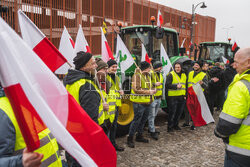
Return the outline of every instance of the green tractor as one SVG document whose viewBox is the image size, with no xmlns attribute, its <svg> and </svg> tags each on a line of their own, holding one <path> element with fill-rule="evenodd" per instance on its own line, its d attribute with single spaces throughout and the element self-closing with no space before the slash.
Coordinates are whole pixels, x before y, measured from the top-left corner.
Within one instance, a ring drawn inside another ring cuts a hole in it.
<svg viewBox="0 0 250 167">
<path fill-rule="evenodd" d="M 227 59 L 233 58 L 234 54 L 235 53 L 231 51 L 232 46 L 230 43 L 224 42 L 203 42 L 202 44 L 201 42 L 199 47 L 200 51 L 198 56 L 198 60 L 202 59 L 203 60 L 207 60 L 207 61 L 212 63 L 217 62 L 223 62 L 223 57 Z M 196 57 L 195 55 L 195 59 L 196 61 Z"/>
<path fill-rule="evenodd" d="M 177 31 L 173 29 L 167 28 L 160 28 L 155 26 L 147 25 L 138 25 L 136 26 L 131 26 L 125 27 L 120 29 L 120 35 L 122 39 L 138 65 L 140 65 L 141 57 L 141 45 L 144 45 L 150 58 L 152 58 L 152 62 L 156 61 L 160 61 L 160 48 L 162 43 L 169 57 L 172 64 L 176 62 L 181 62 L 185 66 L 191 66 L 191 59 L 185 56 L 180 56 L 180 50 L 183 50 L 185 53 L 185 49 L 179 49 L 179 40 Z M 131 87 L 131 78 L 133 74 L 127 74 L 125 80 L 122 85 L 125 94 L 122 99 L 122 105 L 119 109 L 118 125 L 117 136 L 121 136 L 127 134 L 131 122 L 133 121 L 134 115 L 132 102 L 129 100 L 129 96 Z M 162 108 L 166 108 L 166 101 L 162 101 Z"/>
</svg>

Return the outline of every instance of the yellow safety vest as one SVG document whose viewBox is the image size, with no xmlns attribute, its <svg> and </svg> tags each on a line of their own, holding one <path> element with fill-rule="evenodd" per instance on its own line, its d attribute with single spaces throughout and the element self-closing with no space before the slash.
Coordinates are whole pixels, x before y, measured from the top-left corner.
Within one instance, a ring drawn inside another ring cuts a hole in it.
<svg viewBox="0 0 250 167">
<path fill-rule="evenodd" d="M 41 167 L 61 167 L 62 165 L 60 156 L 59 152 L 59 148 L 56 140 L 48 128 L 38 134 L 38 135 L 40 142 L 40 146 L 37 150 L 33 151 L 36 152 L 44 155 L 44 156 L 41 162 Z M 19 127 L 12 108 L 9 101 L 7 97 L 1 97 L 0 100 L 0 107 L 8 116 L 14 126 L 15 130 L 16 137 L 15 146 L 15 150 L 14 155 L 21 154 L 26 147 L 26 144 L 23 137 Z"/>
<path fill-rule="evenodd" d="M 241 125 L 239 129 L 236 133 L 229 136 L 229 144 L 226 144 L 226 149 L 229 151 L 250 157 L 250 74 L 244 74 L 247 72 L 244 72 L 244 73 L 240 75 L 238 73 L 235 77 L 233 81 L 228 88 L 228 96 L 224 104 L 223 109 L 219 117 L 225 120 L 235 124 L 239 124 Z"/>
<path fill-rule="evenodd" d="M 164 80 L 162 75 L 160 72 L 160 76 L 159 78 L 157 73 L 152 73 L 152 79 L 153 83 L 159 82 L 162 84 L 156 87 L 156 89 L 157 91 L 155 95 L 153 96 L 155 97 L 158 98 L 156 97 L 161 97 L 162 96 L 163 82 Z"/>
<path fill-rule="evenodd" d="M 152 103 L 150 102 L 154 101 L 154 95 L 137 94 L 134 92 L 133 87 L 133 83 L 132 81 L 132 85 L 130 97 L 130 101 L 137 103 L 143 103 L 141 104 L 148 103 Z M 152 88 L 152 84 L 151 80 L 148 75 L 147 78 L 149 79 L 147 80 L 146 80 L 145 76 L 139 73 L 135 73 L 134 75 L 138 75 L 140 76 L 141 84 L 141 88 L 145 90 L 150 90 Z M 149 81 L 149 83 L 147 82 L 148 81 Z"/>
<path fill-rule="evenodd" d="M 191 71 L 188 76 L 188 88 L 192 86 L 192 85 L 197 83 L 202 80 L 203 80 L 203 79 L 206 75 L 206 73 L 202 72 L 202 71 L 198 73 L 195 77 L 193 77 L 194 75 L 194 71 Z M 203 87 L 202 90 L 204 91 Z"/>
<path fill-rule="evenodd" d="M 78 103 L 79 104 L 80 104 L 79 97 L 79 91 L 81 86 L 82 86 L 88 82 L 96 89 L 94 90 L 90 90 L 93 91 L 97 91 L 100 96 L 101 101 L 100 99 L 99 111 L 98 120 L 98 124 L 101 125 L 104 123 L 105 117 L 104 111 L 103 108 L 103 101 L 101 97 L 102 97 L 99 89 L 93 81 L 86 79 L 81 79 L 77 81 L 70 85 L 68 85 L 67 83 L 66 88 L 68 91 L 75 99 Z M 105 95 L 104 96 L 105 98 Z"/>
<path fill-rule="evenodd" d="M 114 92 L 116 96 L 115 95 L 116 99 L 116 104 L 117 106 L 121 106 L 121 97 L 119 92 L 120 88 L 119 86 L 120 80 L 118 76 L 116 74 L 115 78 L 116 82 L 114 83 L 113 79 L 108 75 L 107 74 L 107 79 L 111 84 L 111 86 L 110 91 L 114 91 Z"/>
<path fill-rule="evenodd" d="M 180 89 L 175 89 L 177 90 L 172 89 L 168 89 L 168 96 L 181 96 L 186 94 L 186 77 L 185 73 L 182 73 L 181 75 L 181 79 L 178 74 L 177 74 L 173 71 L 169 72 L 172 74 L 172 79 L 173 77 L 172 84 L 178 84 L 180 81 L 180 83 L 182 86 L 182 88 Z"/>
</svg>

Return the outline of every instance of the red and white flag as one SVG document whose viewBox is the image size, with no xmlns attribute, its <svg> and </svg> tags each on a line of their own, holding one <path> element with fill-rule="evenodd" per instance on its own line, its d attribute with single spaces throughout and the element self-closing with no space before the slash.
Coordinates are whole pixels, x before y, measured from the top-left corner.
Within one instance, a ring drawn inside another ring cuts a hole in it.
<svg viewBox="0 0 250 167">
<path fill-rule="evenodd" d="M 187 107 L 192 119 L 195 126 L 203 126 L 211 122 L 214 122 L 213 116 L 212 116 L 207 103 L 203 92 L 201 87 L 199 83 L 195 84 L 191 87 L 188 88 L 188 95 L 186 103 Z"/>
<path fill-rule="evenodd" d="M 223 55 L 222 58 L 224 64 L 228 64 L 229 62 L 228 58 L 227 60 Z"/>
<path fill-rule="evenodd" d="M 59 46 L 59 50 L 62 55 L 66 58 L 68 62 L 68 63 L 64 63 L 64 64 L 54 72 L 57 74 L 65 74 L 67 73 L 70 66 L 74 66 L 73 64 L 74 52 L 74 48 L 75 44 L 73 40 L 68 32 L 66 27 L 64 25 L 64 29 L 61 38 Z M 70 64 L 71 65 L 67 64 L 70 63 Z"/>
<path fill-rule="evenodd" d="M 67 61 L 64 57 L 58 50 L 48 39 L 39 29 L 19 8 L 18 12 L 18 16 L 20 28 L 23 40 L 30 46 L 33 50 L 53 72 L 54 72 Z"/>
<path fill-rule="evenodd" d="M 238 46 L 236 42 L 235 41 L 232 47 L 232 51 L 236 51 L 235 50 Z"/>
<path fill-rule="evenodd" d="M 36 55 L 27 44 L 4 21 L 0 17 L 0 81 L 5 90 L 6 94 L 10 101 L 18 120 L 21 119 L 19 126 L 22 130 L 20 130 L 31 134 L 28 136 L 23 135 L 28 146 L 29 143 L 33 143 L 34 148 L 30 148 L 29 150 L 33 150 L 37 148 L 37 143 L 32 136 L 36 136 L 38 131 L 44 129 L 42 125 L 40 129 L 36 129 L 37 123 L 43 124 L 37 119 L 40 117 L 44 123 L 50 130 L 62 147 L 68 152 L 83 166 L 102 166 L 106 167 L 111 166 L 116 166 L 116 151 L 100 126 L 95 123 L 69 93 L 57 78 Z M 30 131 L 29 127 L 31 125 L 35 127 L 34 131 Z M 22 123 L 26 123 L 25 127 Z M 21 115 L 24 117 L 17 117 Z"/>
<path fill-rule="evenodd" d="M 149 63 L 151 63 L 150 59 L 145 48 L 143 44 L 141 44 L 142 49 L 141 62 L 146 61 Z"/>
<path fill-rule="evenodd" d="M 83 30 L 81 25 L 79 23 L 79 27 L 78 32 L 76 37 L 75 46 L 74 58 L 79 51 L 83 51 L 86 52 L 91 53 L 91 51 L 87 41 L 84 35 Z"/>
<path fill-rule="evenodd" d="M 160 27 L 161 27 L 161 26 L 163 23 L 163 18 L 161 13 L 159 9 L 158 11 L 157 22 L 157 26 Z"/>
<path fill-rule="evenodd" d="M 105 62 L 109 61 L 111 59 L 115 60 L 114 59 L 114 57 L 112 52 L 109 46 L 106 38 L 103 31 L 102 27 L 100 28 L 101 30 L 101 36 L 102 40 L 101 38 L 102 53 L 102 60 Z"/>
</svg>

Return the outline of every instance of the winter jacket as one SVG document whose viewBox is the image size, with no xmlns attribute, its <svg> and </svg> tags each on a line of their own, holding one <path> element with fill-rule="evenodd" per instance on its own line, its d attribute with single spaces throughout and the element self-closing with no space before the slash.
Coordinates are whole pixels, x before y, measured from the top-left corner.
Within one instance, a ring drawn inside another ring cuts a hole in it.
<svg viewBox="0 0 250 167">
<path fill-rule="evenodd" d="M 92 90 L 95 90 L 94 86 L 88 82 L 85 83 L 87 84 L 85 84 L 80 87 L 79 94 L 79 101 L 81 106 L 87 113 L 97 124 L 98 122 L 98 114 L 101 98 L 98 92 Z M 89 73 L 82 71 L 78 70 L 74 70 L 70 69 L 64 79 L 63 82 L 65 86 L 68 84 L 70 85 L 77 81 L 81 79 L 86 79 L 90 80 L 94 82 L 94 77 L 89 74 Z"/>
<path fill-rule="evenodd" d="M 232 66 L 228 65 L 223 73 L 224 83 L 224 87 L 227 88 L 233 80 L 234 76 L 238 73 L 236 71 Z"/>
</svg>

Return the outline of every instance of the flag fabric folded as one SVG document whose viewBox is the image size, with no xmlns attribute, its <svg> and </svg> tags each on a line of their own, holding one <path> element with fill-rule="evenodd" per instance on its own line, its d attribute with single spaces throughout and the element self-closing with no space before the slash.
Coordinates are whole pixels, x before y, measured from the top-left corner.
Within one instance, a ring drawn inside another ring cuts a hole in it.
<svg viewBox="0 0 250 167">
<path fill-rule="evenodd" d="M 125 78 L 124 75 L 127 74 L 133 74 L 136 67 L 135 62 L 129 51 L 126 46 L 118 34 L 117 36 L 117 40 L 116 53 L 117 59 L 116 57 L 118 64 L 119 68 L 118 71 L 118 75 L 120 75 L 121 79 L 122 83 L 123 82 Z"/>
<path fill-rule="evenodd" d="M 29 128 L 21 131 L 30 132 L 28 136 L 22 135 L 28 140 L 27 145 L 30 143 L 34 143 L 32 150 L 37 148 L 37 140 L 31 136 L 38 134 L 36 132 L 44 128 L 35 113 L 36 112 L 55 137 L 62 147 L 70 154 L 83 166 L 116 166 L 116 153 L 114 148 L 100 126 L 95 123 L 67 91 L 60 81 L 57 78 L 36 55 L 31 49 L 4 21 L 0 17 L 0 80 L 13 107 L 15 113 L 22 112 L 16 115 L 22 115 L 27 118 L 22 120 L 28 127 L 21 124 L 19 125 L 21 129 Z M 30 131 L 30 125 L 36 128 L 32 131 Z M 41 126 L 37 127 L 37 122 L 39 122 Z"/>
<path fill-rule="evenodd" d="M 158 11 L 157 22 L 157 26 L 160 27 L 161 27 L 161 26 L 163 23 L 163 18 L 161 13 L 159 9 Z"/>
<path fill-rule="evenodd" d="M 214 122 L 213 116 L 212 116 L 207 103 L 201 87 L 199 83 L 198 83 L 196 84 L 195 84 L 191 87 L 188 88 L 188 95 L 186 103 L 187 107 L 192 119 L 195 126 L 203 126 L 209 123 Z"/>
<path fill-rule="evenodd" d="M 149 63 L 151 63 L 150 59 L 145 48 L 143 42 L 141 45 L 142 49 L 141 62 L 146 61 Z"/>
<path fill-rule="evenodd" d="M 232 47 L 232 51 L 236 51 L 235 50 L 238 46 L 236 42 L 235 41 Z"/>
<path fill-rule="evenodd" d="M 19 8 L 18 12 L 18 16 L 20 28 L 23 40 L 30 46 L 33 50 L 53 72 L 54 72 L 67 61 L 64 57 L 58 50 L 48 39 L 39 29 Z"/>
<path fill-rule="evenodd" d="M 111 59 L 115 60 L 114 59 L 114 57 L 112 52 L 109 46 L 106 38 L 103 31 L 102 27 L 100 28 L 101 30 L 101 36 L 102 40 L 101 38 L 102 53 L 102 60 L 105 62 L 109 61 Z"/>
<path fill-rule="evenodd" d="M 68 32 L 66 27 L 64 25 L 64 28 L 61 38 L 59 46 L 59 50 L 62 54 L 67 60 L 69 62 L 64 64 L 54 72 L 57 74 L 65 74 L 69 71 L 68 70 L 70 67 L 68 63 L 70 63 L 71 66 L 75 66 L 73 65 L 74 51 L 74 45 L 75 45 L 73 40 Z"/>
<path fill-rule="evenodd" d="M 75 48 L 74 57 L 75 57 L 77 52 L 82 51 L 86 52 L 91 53 L 91 51 L 87 41 L 84 35 L 82 28 L 82 27 L 79 23 L 79 27 L 78 32 L 76 38 L 75 44 Z"/>
</svg>

